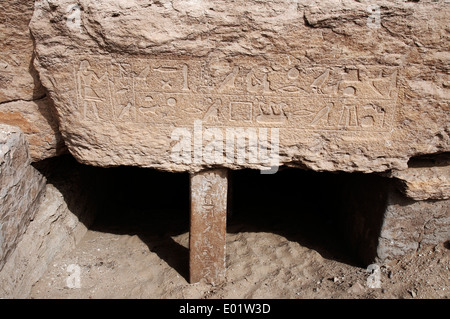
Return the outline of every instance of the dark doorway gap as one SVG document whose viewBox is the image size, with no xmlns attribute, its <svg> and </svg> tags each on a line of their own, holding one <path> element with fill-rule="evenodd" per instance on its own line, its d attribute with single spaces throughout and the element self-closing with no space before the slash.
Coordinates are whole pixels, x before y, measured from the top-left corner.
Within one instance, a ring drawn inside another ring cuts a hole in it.
<svg viewBox="0 0 450 319">
<path fill-rule="evenodd" d="M 227 229 L 227 233 L 252 232 L 269 232 L 278 234 L 320 253 L 323 257 L 358 266 L 365 266 L 366 260 L 370 259 L 376 248 L 376 244 L 383 217 L 385 196 L 390 179 L 371 174 L 318 172 L 286 168 L 272 175 L 262 175 L 259 171 L 251 170 L 232 171 L 230 175 L 230 189 L 232 193 Z M 50 181 L 67 171 L 67 166 L 76 171 L 87 171 L 88 179 L 84 179 L 87 184 L 64 185 L 74 182 L 68 177 L 59 179 L 59 187 L 74 189 L 89 189 L 87 201 L 96 207 L 95 219 L 89 228 L 95 231 L 119 234 L 136 235 L 148 246 L 150 251 L 155 252 L 182 276 L 188 278 L 189 249 L 175 242 L 172 237 L 189 232 L 189 173 L 171 173 L 144 168 L 132 167 L 99 168 L 79 164 L 69 155 L 47 161 L 47 165 L 37 165 Z M 360 258 L 361 244 L 363 250 L 369 251 L 369 258 Z M 372 232 L 368 237 L 368 228 Z M 78 204 L 72 203 L 73 208 Z"/>
</svg>

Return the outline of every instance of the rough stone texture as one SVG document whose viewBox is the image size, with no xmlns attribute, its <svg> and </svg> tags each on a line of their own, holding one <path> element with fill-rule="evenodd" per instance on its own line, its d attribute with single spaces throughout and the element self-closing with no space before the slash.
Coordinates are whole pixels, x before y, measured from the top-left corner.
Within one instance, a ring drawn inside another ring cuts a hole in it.
<svg viewBox="0 0 450 319">
<path fill-rule="evenodd" d="M 69 160 L 63 157 L 53 159 L 49 162 L 43 161 L 39 163 L 38 168 L 48 179 L 45 195 L 34 217 L 16 248 L 0 271 L 0 298 L 28 298 L 32 287 L 42 276 L 51 262 L 59 254 L 63 254 L 74 248 L 84 235 L 94 219 L 97 206 L 92 195 L 96 193 L 94 190 L 96 183 L 88 168 L 75 165 L 73 160 Z"/>
<path fill-rule="evenodd" d="M 45 91 L 40 81 L 32 62 L 34 55 L 33 50 L 34 46 L 30 31 L 28 26 L 34 10 L 34 0 L 13 0 L 11 1 L 2 1 L 0 5 L 1 9 L 0 22 L 0 123 L 14 125 L 20 127 L 27 137 L 30 148 L 30 154 L 33 161 L 37 161 L 60 154 L 64 151 L 64 145 L 59 130 L 57 120 L 52 111 L 53 106 L 51 101 L 45 97 Z"/>
<path fill-rule="evenodd" d="M 227 194 L 228 186 L 228 174 L 226 169 L 217 169 L 213 170 L 207 170 L 191 175 L 191 209 L 190 242 L 189 246 L 190 252 L 190 283 L 196 283 L 203 279 L 210 283 L 215 285 L 219 284 L 225 280 L 226 260 L 225 261 L 226 241 Z"/>
<path fill-rule="evenodd" d="M 13 0 L 9 1 L 1 1 L 0 6 L 1 10 L 0 21 L 0 103 L 8 101 L 25 100 L 32 100 L 42 98 L 45 94 L 44 90 L 40 82 L 32 63 L 33 51 L 33 43 L 28 26 L 33 13 L 34 5 L 34 0 Z"/>
<path fill-rule="evenodd" d="M 42 99 L 31 101 L 17 101 L 0 104 L 0 123 L 12 125 L 19 127 L 25 135 L 28 141 L 31 160 L 34 162 L 62 154 L 67 151 L 59 131 L 58 124 L 50 109 L 51 101 L 47 98 Z"/>
<path fill-rule="evenodd" d="M 72 0 L 38 1 L 30 26 L 36 41 L 36 67 L 56 106 L 64 139 L 70 151 L 80 162 L 102 166 L 132 165 L 176 171 L 198 171 L 209 166 L 262 168 L 275 164 L 260 156 L 255 142 L 275 151 L 279 141 L 279 164 L 309 168 L 315 170 L 377 172 L 406 169 L 408 161 L 413 156 L 449 151 L 449 85 L 449 5 L 443 1 L 433 2 L 378 1 L 380 16 L 379 25 L 367 3 L 360 1 L 256 1 L 240 0 L 232 3 L 222 0 L 201 1 L 183 0 L 142 1 L 103 0 L 97 1 L 80 0 L 75 7 Z M 242 138 L 247 132 L 250 145 L 235 145 L 250 152 L 250 158 L 239 161 L 238 151 L 224 155 L 223 146 L 227 128 L 252 130 L 232 132 Z M 179 160 L 173 157 L 174 149 L 184 152 Z"/>
<path fill-rule="evenodd" d="M 339 226 L 343 231 L 349 248 L 357 259 L 366 266 L 375 262 L 383 263 L 416 251 L 423 244 L 437 245 L 450 239 L 450 200 L 414 200 L 406 196 L 395 180 L 379 176 L 365 175 L 360 174 L 350 179 L 341 179 L 339 190 L 336 190 L 341 201 L 336 204 L 336 208 L 340 213 L 340 222 Z"/>
<path fill-rule="evenodd" d="M 16 127 L 5 125 L 0 125 L 0 236 L 0 271 L 20 241 L 30 222 L 34 217 L 42 200 L 45 189 L 45 179 L 36 169 L 32 167 L 28 151 L 28 145 L 22 132 Z"/>
<path fill-rule="evenodd" d="M 407 170 L 399 171 L 395 171 L 389 174 L 390 177 L 394 177 L 401 181 L 401 185 L 400 190 L 408 197 L 416 200 L 439 199 L 450 199 L 450 154 L 442 154 L 437 156 L 425 157 L 411 161 Z"/>
<path fill-rule="evenodd" d="M 423 244 L 430 244 L 434 245 L 448 241 L 450 238 L 450 200 L 434 201 L 436 200 L 414 201 L 397 192 L 392 190 L 389 195 L 388 201 L 377 249 L 377 260 L 385 262 L 415 251 Z"/>
<path fill-rule="evenodd" d="M 408 197 L 416 200 L 437 199 L 450 199 L 450 164 L 449 166 L 424 168 L 410 168 L 403 171 L 395 172 L 393 175 L 404 182 L 404 192 Z"/>
</svg>

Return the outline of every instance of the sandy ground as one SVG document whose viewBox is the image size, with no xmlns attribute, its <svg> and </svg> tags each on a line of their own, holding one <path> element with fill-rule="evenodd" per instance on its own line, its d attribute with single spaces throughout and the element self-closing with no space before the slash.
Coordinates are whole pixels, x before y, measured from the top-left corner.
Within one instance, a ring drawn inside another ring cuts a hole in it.
<svg viewBox="0 0 450 319">
<path fill-rule="evenodd" d="M 31 298 L 150 298 L 154 299 L 169 298 L 193 298 L 200 299 L 237 298 L 241 299 L 266 298 L 270 299 L 283 298 L 296 299 L 313 298 L 382 298 L 397 299 L 412 298 L 441 299 L 450 297 L 450 253 L 448 242 L 432 247 L 423 247 L 413 254 L 380 266 L 380 288 L 369 288 L 368 283 L 373 276 L 367 269 L 354 264 L 345 254 L 345 250 L 339 248 L 338 241 L 333 235 L 331 226 L 318 229 L 300 226 L 306 221 L 281 218 L 274 214 L 260 218 L 250 214 L 243 217 L 235 216 L 229 221 L 227 232 L 227 282 L 215 287 L 204 283 L 189 284 L 186 279 L 188 272 L 188 217 L 175 212 L 161 211 L 150 214 L 139 213 L 111 215 L 107 214 L 98 220 L 74 250 L 57 257 L 42 278 L 32 289 Z M 79 269 L 79 288 L 73 279 Z M 80 268 L 69 268 L 73 264 Z"/>
</svg>

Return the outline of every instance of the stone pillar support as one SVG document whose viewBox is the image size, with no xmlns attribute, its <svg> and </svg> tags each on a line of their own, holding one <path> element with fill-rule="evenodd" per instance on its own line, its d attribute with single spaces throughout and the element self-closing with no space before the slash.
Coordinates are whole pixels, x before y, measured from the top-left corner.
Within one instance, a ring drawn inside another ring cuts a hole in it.
<svg viewBox="0 0 450 319">
<path fill-rule="evenodd" d="M 228 186 L 228 171 L 225 169 L 213 169 L 199 172 L 191 175 L 190 181 L 191 197 L 190 247 L 190 282 L 194 283 L 204 279 L 209 283 L 216 285 L 224 281 L 226 265 L 225 257 L 226 253 L 226 224 L 227 208 Z"/>
</svg>

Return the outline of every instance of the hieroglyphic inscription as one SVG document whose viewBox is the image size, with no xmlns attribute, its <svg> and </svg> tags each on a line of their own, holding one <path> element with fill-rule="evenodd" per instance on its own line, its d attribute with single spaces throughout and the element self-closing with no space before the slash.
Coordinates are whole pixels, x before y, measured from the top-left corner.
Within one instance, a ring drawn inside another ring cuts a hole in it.
<svg viewBox="0 0 450 319">
<path fill-rule="evenodd" d="M 397 72 L 396 68 L 367 65 L 351 66 L 304 66 L 294 63 L 268 62 L 239 60 L 229 63 L 228 67 L 214 67 L 211 62 L 193 59 L 189 60 L 167 60 L 132 58 L 122 60 L 118 58 L 100 59 L 87 58 L 80 60 L 78 67 L 73 70 L 76 81 L 76 99 L 78 103 L 78 113 L 84 120 L 146 123 L 184 125 L 192 124 L 194 120 L 202 120 L 220 126 L 239 126 L 274 127 L 309 130 L 368 131 L 381 132 L 391 130 L 395 121 L 394 117 L 397 95 Z"/>
<path fill-rule="evenodd" d="M 224 280 L 225 276 L 225 262 L 226 228 L 227 194 L 228 184 L 226 169 L 215 169 L 197 173 L 191 176 L 191 215 L 190 238 L 190 283 L 198 282 L 198 280 L 205 279 L 211 283 L 217 284 Z"/>
</svg>

